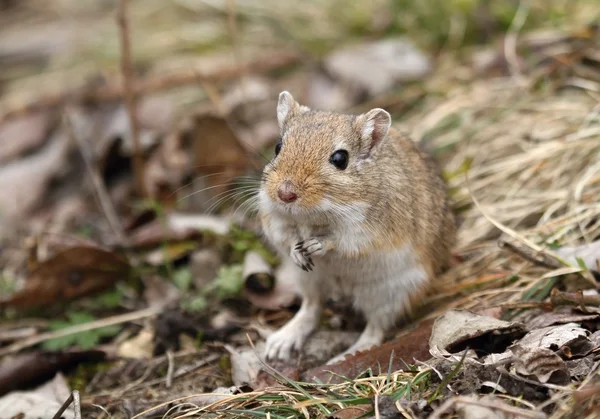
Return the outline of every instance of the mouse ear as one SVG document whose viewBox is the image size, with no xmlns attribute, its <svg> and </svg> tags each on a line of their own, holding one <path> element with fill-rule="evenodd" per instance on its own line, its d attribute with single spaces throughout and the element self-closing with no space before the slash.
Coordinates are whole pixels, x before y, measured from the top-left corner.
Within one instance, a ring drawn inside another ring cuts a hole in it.
<svg viewBox="0 0 600 419">
<path fill-rule="evenodd" d="M 284 91 L 279 94 L 279 98 L 277 108 L 277 117 L 279 126 L 282 130 L 285 123 L 291 115 L 307 112 L 309 108 L 305 106 L 302 106 L 296 102 L 291 94 L 287 91 Z"/>
<path fill-rule="evenodd" d="M 357 127 L 361 137 L 361 154 L 368 156 L 384 139 L 386 137 L 391 126 L 391 117 L 388 112 L 380 108 L 375 108 L 366 113 L 359 116 L 356 120 Z"/>
</svg>

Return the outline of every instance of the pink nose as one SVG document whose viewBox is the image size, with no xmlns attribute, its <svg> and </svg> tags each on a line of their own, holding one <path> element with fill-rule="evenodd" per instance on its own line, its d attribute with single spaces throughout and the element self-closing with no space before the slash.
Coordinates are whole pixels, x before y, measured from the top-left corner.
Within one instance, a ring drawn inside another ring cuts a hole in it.
<svg viewBox="0 0 600 419">
<path fill-rule="evenodd" d="M 284 181 L 279 187 L 277 192 L 279 197 L 283 202 L 288 203 L 293 202 L 297 200 L 297 195 L 295 192 L 293 185 L 288 181 Z"/>
</svg>

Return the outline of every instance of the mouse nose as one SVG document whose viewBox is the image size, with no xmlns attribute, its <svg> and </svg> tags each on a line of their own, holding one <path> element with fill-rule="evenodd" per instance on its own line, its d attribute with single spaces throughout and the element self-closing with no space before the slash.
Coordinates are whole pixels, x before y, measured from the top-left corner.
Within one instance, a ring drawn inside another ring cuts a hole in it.
<svg viewBox="0 0 600 419">
<path fill-rule="evenodd" d="M 277 193 L 280 200 L 286 203 L 290 203 L 297 200 L 297 196 L 294 185 L 289 181 L 284 181 L 279 187 Z"/>
</svg>

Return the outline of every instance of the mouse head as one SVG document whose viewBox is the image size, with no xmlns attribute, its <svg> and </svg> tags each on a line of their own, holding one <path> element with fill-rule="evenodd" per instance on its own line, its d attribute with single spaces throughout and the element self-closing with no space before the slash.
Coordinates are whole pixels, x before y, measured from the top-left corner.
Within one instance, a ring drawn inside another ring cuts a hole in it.
<svg viewBox="0 0 600 419">
<path fill-rule="evenodd" d="M 260 193 L 262 206 L 269 210 L 274 210 L 292 215 L 305 216 L 313 214 L 342 211 L 349 205 L 365 203 L 364 189 L 368 186 L 364 181 L 376 163 L 377 154 L 386 138 L 391 124 L 391 116 L 384 109 L 374 109 L 362 115 L 351 115 L 312 110 L 297 103 L 289 92 L 285 91 L 278 96 L 277 117 L 282 137 L 275 147 L 275 156 L 264 169 Z"/>
</svg>

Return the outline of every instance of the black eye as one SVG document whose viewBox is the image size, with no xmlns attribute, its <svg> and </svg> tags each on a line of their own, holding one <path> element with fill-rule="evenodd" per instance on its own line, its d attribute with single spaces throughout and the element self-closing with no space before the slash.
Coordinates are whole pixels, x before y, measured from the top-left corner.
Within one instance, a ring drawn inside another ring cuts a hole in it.
<svg viewBox="0 0 600 419">
<path fill-rule="evenodd" d="M 329 160 L 335 167 L 341 170 L 343 170 L 347 168 L 348 164 L 348 152 L 345 150 L 336 150 L 331 156 Z"/>
<path fill-rule="evenodd" d="M 282 141 L 280 139 L 279 142 L 276 144 L 275 149 L 275 156 L 276 156 L 280 153 L 282 145 Z"/>
</svg>

